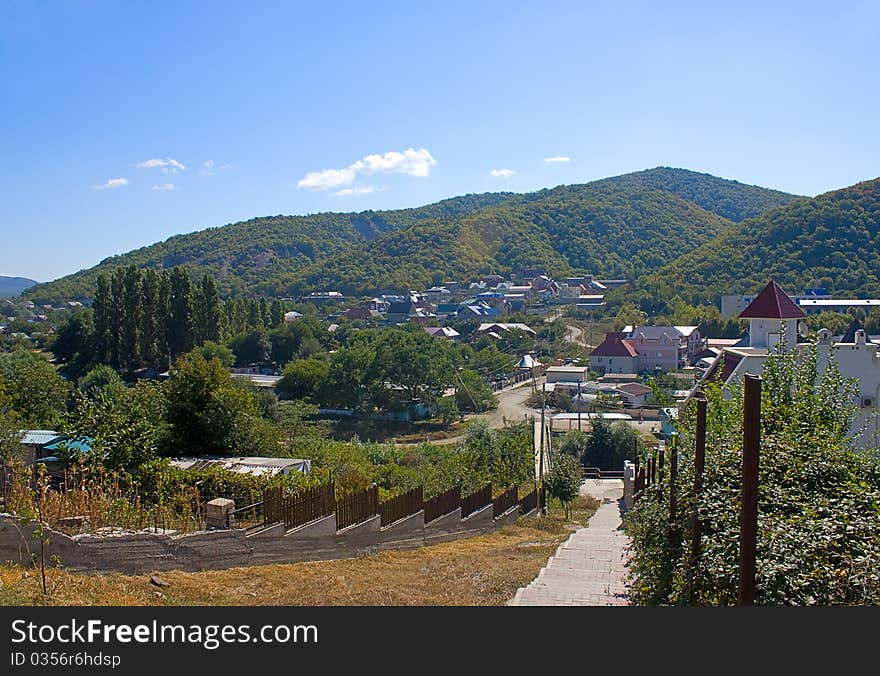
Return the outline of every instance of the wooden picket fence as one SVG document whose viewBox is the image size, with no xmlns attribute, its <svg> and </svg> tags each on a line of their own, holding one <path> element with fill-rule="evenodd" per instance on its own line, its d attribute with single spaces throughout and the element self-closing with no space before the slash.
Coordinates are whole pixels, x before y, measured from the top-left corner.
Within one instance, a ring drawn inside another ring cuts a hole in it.
<svg viewBox="0 0 880 676">
<path fill-rule="evenodd" d="M 518 504 L 518 489 L 516 486 L 512 486 L 493 500 L 493 517 L 497 518 Z"/>
<path fill-rule="evenodd" d="M 461 507 L 461 517 L 465 518 L 491 503 L 494 519 L 519 505 L 522 514 L 529 513 L 538 506 L 538 494 L 534 491 L 519 501 L 517 486 L 510 487 L 493 500 L 491 483 L 462 498 L 460 485 L 425 500 L 421 486 L 380 503 L 378 489 L 375 484 L 365 490 L 336 498 L 334 485 L 330 483 L 291 493 L 280 487 L 264 489 L 263 501 L 237 511 L 254 513 L 247 526 L 254 529 L 258 512 L 262 515 L 262 526 L 283 523 L 288 530 L 336 513 L 336 526 L 339 531 L 379 515 L 382 528 L 423 510 L 425 525 Z M 244 527 L 244 518 L 238 517 L 230 524 L 234 527 Z"/>
<path fill-rule="evenodd" d="M 264 519 L 266 525 L 283 522 L 288 530 L 333 514 L 336 508 L 334 484 L 326 484 L 300 490 L 294 493 L 289 493 L 282 487 L 264 489 L 263 509 Z"/>
<path fill-rule="evenodd" d="M 461 517 L 465 518 L 482 508 L 492 503 L 492 486 L 490 482 L 473 493 L 461 499 Z"/>
<path fill-rule="evenodd" d="M 379 510 L 381 517 L 381 526 L 384 527 L 421 511 L 423 507 L 423 488 L 420 486 L 416 488 L 379 503 Z"/>
<path fill-rule="evenodd" d="M 457 509 L 461 504 L 461 495 L 460 486 L 456 486 L 423 502 L 424 515 L 424 523 L 428 523 Z"/>
<path fill-rule="evenodd" d="M 341 498 L 336 501 L 336 516 L 337 530 L 342 530 L 348 527 L 365 521 L 379 514 L 378 486 L 374 484 L 369 488 L 363 491 L 350 494 Z"/>
<path fill-rule="evenodd" d="M 538 494 L 537 490 L 534 490 L 522 498 L 520 502 L 520 510 L 521 514 L 527 514 L 538 508 Z M 501 512 L 497 512 L 497 508 L 496 506 L 495 517 L 499 516 Z"/>
</svg>

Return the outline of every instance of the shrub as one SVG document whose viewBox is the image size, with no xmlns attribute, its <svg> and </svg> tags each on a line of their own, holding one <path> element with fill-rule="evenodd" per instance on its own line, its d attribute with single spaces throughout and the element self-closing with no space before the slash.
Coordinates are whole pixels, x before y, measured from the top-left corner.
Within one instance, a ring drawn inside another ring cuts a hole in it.
<svg viewBox="0 0 880 676">
<path fill-rule="evenodd" d="M 847 433 L 854 414 L 852 384 L 843 380 L 833 360 L 820 377 L 815 349 L 808 349 L 801 356 L 780 351 L 766 359 L 763 375 L 757 558 L 757 603 L 771 605 L 880 604 L 880 467 L 872 455 L 853 451 Z M 651 488 L 625 518 L 625 528 L 632 538 L 630 598 L 641 604 L 729 605 L 737 602 L 739 511 L 742 458 L 742 390 L 733 386 L 729 400 L 724 398 L 718 385 L 706 387 L 709 400 L 704 490 L 698 497 L 692 493 L 693 408 L 683 411 L 681 420 L 682 450 L 677 488 L 680 510 L 671 541 L 667 537 L 669 478 Z M 697 509 L 702 527 L 701 558 L 692 566 L 684 543 L 690 540 L 690 515 Z"/>
</svg>

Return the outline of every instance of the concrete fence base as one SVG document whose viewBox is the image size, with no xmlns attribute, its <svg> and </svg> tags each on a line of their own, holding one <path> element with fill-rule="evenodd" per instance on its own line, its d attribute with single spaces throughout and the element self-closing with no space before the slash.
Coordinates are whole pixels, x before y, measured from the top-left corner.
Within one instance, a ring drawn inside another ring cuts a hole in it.
<svg viewBox="0 0 880 676">
<path fill-rule="evenodd" d="M 518 507 L 494 520 L 490 504 L 462 520 L 460 508 L 427 524 L 422 511 L 382 528 L 379 515 L 337 532 L 335 514 L 288 531 L 283 524 L 276 524 L 250 534 L 240 529 L 218 529 L 180 535 L 172 535 L 144 531 L 111 535 L 68 535 L 44 526 L 44 534 L 48 539 L 45 555 L 47 560 L 56 555 L 61 566 L 71 571 L 101 573 L 116 572 L 132 574 L 171 570 L 196 571 L 254 565 L 339 559 L 370 555 L 382 551 L 414 548 L 483 534 L 513 522 L 521 515 Z M 31 565 L 40 552 L 40 539 L 33 534 L 39 525 L 9 514 L 0 514 L 0 561 Z"/>
</svg>

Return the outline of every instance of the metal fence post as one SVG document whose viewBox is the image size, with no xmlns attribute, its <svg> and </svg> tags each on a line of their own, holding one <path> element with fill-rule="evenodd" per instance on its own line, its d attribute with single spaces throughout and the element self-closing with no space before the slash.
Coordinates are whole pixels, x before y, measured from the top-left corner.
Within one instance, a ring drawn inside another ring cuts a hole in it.
<svg viewBox="0 0 880 676">
<path fill-rule="evenodd" d="M 741 512 L 740 551 L 738 605 L 753 605 L 755 597 L 757 528 L 758 508 L 758 479 L 760 436 L 761 377 L 747 374 L 744 381 L 742 495 Z"/>
</svg>

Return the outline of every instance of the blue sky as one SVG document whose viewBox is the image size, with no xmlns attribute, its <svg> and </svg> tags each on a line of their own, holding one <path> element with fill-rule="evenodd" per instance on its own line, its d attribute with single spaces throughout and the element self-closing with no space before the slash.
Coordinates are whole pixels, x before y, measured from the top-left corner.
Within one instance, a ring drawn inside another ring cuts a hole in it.
<svg viewBox="0 0 880 676">
<path fill-rule="evenodd" d="M 416 206 L 459 194 L 500 190 L 529 191 L 663 165 L 682 167 L 810 196 L 880 175 L 880 4 L 873 2 L 798 3 L 502 2 L 145 2 L 0 0 L 0 273 L 47 280 L 93 265 L 103 258 L 182 233 L 259 216 Z"/>
</svg>

